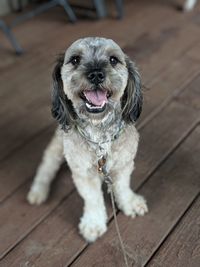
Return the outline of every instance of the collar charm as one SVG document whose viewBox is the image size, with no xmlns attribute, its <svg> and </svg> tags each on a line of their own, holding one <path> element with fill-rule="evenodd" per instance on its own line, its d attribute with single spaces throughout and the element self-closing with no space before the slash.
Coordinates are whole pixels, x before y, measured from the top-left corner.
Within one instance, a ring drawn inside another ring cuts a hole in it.
<svg viewBox="0 0 200 267">
<path fill-rule="evenodd" d="M 106 165 L 106 158 L 107 157 L 103 156 L 98 160 L 98 171 L 100 174 L 104 174 L 106 170 L 105 171 Z"/>
</svg>

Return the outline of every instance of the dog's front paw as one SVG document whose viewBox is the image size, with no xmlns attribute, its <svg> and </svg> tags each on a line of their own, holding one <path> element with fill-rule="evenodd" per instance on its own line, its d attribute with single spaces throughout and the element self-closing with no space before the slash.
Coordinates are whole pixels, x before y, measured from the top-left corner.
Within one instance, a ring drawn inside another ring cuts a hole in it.
<svg viewBox="0 0 200 267">
<path fill-rule="evenodd" d="M 41 185 L 34 186 L 31 188 L 27 196 L 27 199 L 30 204 L 35 205 L 33 204 L 39 205 L 45 202 L 48 197 L 49 191 L 49 187 L 43 184 L 39 184 Z"/>
<path fill-rule="evenodd" d="M 137 215 L 142 216 L 146 213 L 148 212 L 148 208 L 146 202 L 146 200 L 141 196 L 137 194 L 133 193 L 128 197 L 126 202 L 122 203 L 121 202 L 120 208 L 124 213 L 125 215 L 130 216 L 134 218 Z"/>
<path fill-rule="evenodd" d="M 95 215 L 84 214 L 79 224 L 79 229 L 80 233 L 84 238 L 87 242 L 94 242 L 96 239 L 100 237 L 106 232 L 107 228 L 106 223 L 106 219 L 100 218 L 97 215 L 95 218 Z"/>
</svg>

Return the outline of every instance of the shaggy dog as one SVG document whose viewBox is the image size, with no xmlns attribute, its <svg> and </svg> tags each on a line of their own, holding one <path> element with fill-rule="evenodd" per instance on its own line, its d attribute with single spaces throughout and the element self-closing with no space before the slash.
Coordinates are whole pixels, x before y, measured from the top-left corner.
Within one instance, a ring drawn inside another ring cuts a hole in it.
<svg viewBox="0 0 200 267">
<path fill-rule="evenodd" d="M 105 170 L 113 178 L 113 189 L 116 203 L 125 215 L 133 217 L 137 215 L 144 215 L 148 209 L 143 197 L 133 192 L 130 186 L 131 174 L 134 168 L 134 159 L 137 151 L 139 136 L 134 124 L 142 111 L 142 97 L 140 77 L 134 64 L 113 40 L 98 37 L 80 39 L 73 43 L 59 59 L 54 69 L 53 74 L 52 113 L 60 125 L 44 153 L 43 159 L 37 171 L 35 178 L 28 195 L 28 201 L 32 204 L 40 204 L 47 199 L 51 183 L 65 156 L 65 158 L 72 172 L 73 181 L 80 195 L 84 201 L 84 209 L 79 226 L 80 232 L 87 241 L 92 242 L 106 232 L 107 215 L 103 197 L 102 186 Z"/>
</svg>

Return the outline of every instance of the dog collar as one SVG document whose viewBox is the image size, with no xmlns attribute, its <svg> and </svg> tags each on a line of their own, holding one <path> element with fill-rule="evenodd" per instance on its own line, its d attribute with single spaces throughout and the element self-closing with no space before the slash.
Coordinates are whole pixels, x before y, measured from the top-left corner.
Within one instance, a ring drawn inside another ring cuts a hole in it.
<svg viewBox="0 0 200 267">
<path fill-rule="evenodd" d="M 75 126 L 80 135 L 88 142 L 94 144 L 101 146 L 103 144 L 107 143 L 111 141 L 112 142 L 118 139 L 119 137 L 123 132 L 125 128 L 125 124 L 124 121 L 120 120 L 118 124 L 118 126 L 116 132 L 113 134 L 112 135 L 110 140 L 101 141 L 97 142 L 93 140 L 87 135 L 86 131 L 84 131 L 84 129 L 77 124 L 75 125 L 77 126 Z"/>
</svg>

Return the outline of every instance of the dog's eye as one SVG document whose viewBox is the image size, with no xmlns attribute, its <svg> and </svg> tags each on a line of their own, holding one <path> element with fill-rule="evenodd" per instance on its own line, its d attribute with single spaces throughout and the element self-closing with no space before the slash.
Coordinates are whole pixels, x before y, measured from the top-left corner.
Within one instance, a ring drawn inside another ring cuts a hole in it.
<svg viewBox="0 0 200 267">
<path fill-rule="evenodd" d="M 119 61 L 117 57 L 113 56 L 110 57 L 110 62 L 112 66 L 116 66 Z"/>
<path fill-rule="evenodd" d="M 79 65 L 81 59 L 80 56 L 73 56 L 72 58 L 71 56 L 70 63 L 75 66 Z"/>
</svg>

